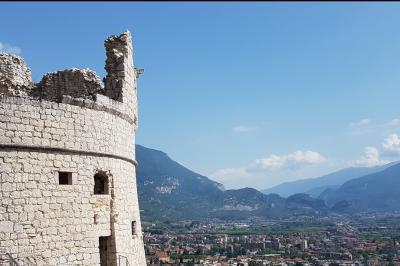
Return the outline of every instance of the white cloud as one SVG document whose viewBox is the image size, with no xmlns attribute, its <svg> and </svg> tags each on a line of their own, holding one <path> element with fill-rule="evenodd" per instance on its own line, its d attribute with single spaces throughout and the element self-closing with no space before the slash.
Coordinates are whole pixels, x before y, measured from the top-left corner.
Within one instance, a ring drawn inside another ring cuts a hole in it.
<svg viewBox="0 0 400 266">
<path fill-rule="evenodd" d="M 388 154 L 400 154 L 400 139 L 398 135 L 396 134 L 390 134 L 384 141 L 382 145 L 384 152 Z"/>
<path fill-rule="evenodd" d="M 400 136 L 396 134 L 391 134 L 385 138 L 382 144 L 382 149 L 378 150 L 377 148 L 373 147 L 364 147 L 364 155 L 360 159 L 352 161 L 349 164 L 352 166 L 368 166 L 366 167 L 372 166 L 381 165 L 389 163 L 395 159 L 398 159 L 400 152 Z M 397 119 L 393 119 L 390 123 L 394 125 L 399 122 Z M 382 159 L 382 157 L 385 158 L 387 159 Z"/>
<path fill-rule="evenodd" d="M 350 135 L 359 136 L 367 133 L 378 132 L 382 133 L 383 132 L 388 133 L 391 131 L 400 127 L 400 118 L 394 118 L 387 122 L 377 123 L 373 123 L 370 119 L 366 118 L 365 119 L 361 119 L 360 121 L 350 123 L 349 126 L 349 131 Z"/>
<path fill-rule="evenodd" d="M 391 150 L 400 151 L 400 139 L 398 135 L 396 134 L 391 134 L 385 139 L 383 145 L 382 143 L 383 148 L 387 150 Z"/>
<path fill-rule="evenodd" d="M 350 123 L 349 126 L 350 130 L 350 134 L 353 135 L 357 136 L 362 135 L 369 132 L 373 127 L 371 124 L 371 120 L 366 118 L 365 119 L 361 119 L 360 121 Z"/>
<path fill-rule="evenodd" d="M 364 150 L 364 154 L 360 159 L 349 162 L 351 166 L 364 166 L 368 167 L 386 164 L 390 162 L 389 161 L 380 159 L 380 155 L 378 149 L 374 147 L 365 147 Z"/>
<path fill-rule="evenodd" d="M 271 155 L 267 157 L 261 159 L 257 159 L 252 165 L 251 169 L 269 169 L 274 168 L 283 169 L 296 169 L 302 166 L 315 164 L 319 164 L 327 162 L 326 158 L 317 152 L 313 151 L 299 151 L 301 150 L 285 155 Z"/>
<path fill-rule="evenodd" d="M 400 124 L 400 119 L 396 118 L 394 119 L 393 119 L 388 123 L 386 124 L 389 126 L 399 126 Z"/>
<path fill-rule="evenodd" d="M 249 126 L 239 125 L 241 126 L 236 126 L 231 129 L 236 133 L 241 133 L 252 132 L 256 130 L 258 128 L 256 127 Z"/>
<path fill-rule="evenodd" d="M 20 54 L 21 52 L 21 48 L 14 46 L 12 46 L 8 44 L 0 42 L 0 52 L 2 52 L 14 54 Z"/>
<path fill-rule="evenodd" d="M 223 168 L 225 169 L 221 169 L 212 174 L 211 176 L 221 178 L 219 179 L 232 178 L 240 178 L 248 176 L 248 173 L 245 168 Z"/>
<path fill-rule="evenodd" d="M 320 164 L 325 163 L 328 161 L 326 158 L 317 152 L 311 151 L 297 151 L 292 153 L 284 155 L 270 155 L 264 158 L 254 160 L 254 161 L 245 167 L 231 168 L 227 168 L 221 169 L 210 175 L 219 180 L 225 180 L 231 178 L 241 178 L 253 176 L 256 174 L 269 174 L 273 172 L 276 174 L 277 172 L 289 170 L 292 174 L 294 170 L 299 170 L 299 169 L 307 166 Z"/>
<path fill-rule="evenodd" d="M 368 125 L 371 123 L 371 120 L 366 118 L 364 119 L 363 119 L 357 122 L 350 123 L 350 126 L 353 127 L 360 127 Z"/>
</svg>

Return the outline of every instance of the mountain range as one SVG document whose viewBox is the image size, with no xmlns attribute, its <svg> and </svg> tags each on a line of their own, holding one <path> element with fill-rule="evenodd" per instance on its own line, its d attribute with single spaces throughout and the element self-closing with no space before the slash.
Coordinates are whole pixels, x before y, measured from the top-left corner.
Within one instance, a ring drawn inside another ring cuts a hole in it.
<svg viewBox="0 0 400 266">
<path fill-rule="evenodd" d="M 391 163 L 385 165 L 369 167 L 352 167 L 339 170 L 320 177 L 315 178 L 303 179 L 290 182 L 285 182 L 276 186 L 266 189 L 260 191 L 265 194 L 276 193 L 283 197 L 287 197 L 293 194 L 298 193 L 306 193 L 314 197 L 317 197 L 323 192 L 327 189 L 333 189 L 333 190 L 338 188 L 347 181 L 370 174 L 374 173 L 379 172 L 389 167 L 395 163 Z"/>
<path fill-rule="evenodd" d="M 264 194 L 270 190 L 261 192 L 252 188 L 247 188 L 227 190 L 221 184 L 190 170 L 173 160 L 164 152 L 136 145 L 136 158 L 138 162 L 137 173 L 137 181 L 138 193 L 142 217 L 147 220 L 156 219 L 161 220 L 196 219 L 214 218 L 225 219 L 244 219 L 254 217 L 261 217 L 276 218 L 297 215 L 317 215 L 332 212 L 345 213 L 359 211 L 385 211 L 400 210 L 400 164 L 396 163 L 375 167 L 347 168 L 318 178 L 302 180 L 283 184 L 274 188 L 276 193 Z"/>
<path fill-rule="evenodd" d="M 313 198 L 305 194 L 299 194 L 285 199 L 276 194 L 266 195 L 253 188 L 246 188 L 234 190 L 225 190 L 222 184 L 215 182 L 204 176 L 194 172 L 174 161 L 164 152 L 136 145 L 136 158 L 138 162 L 137 175 L 137 183 L 140 206 L 143 218 L 172 220 L 179 219 L 193 219 L 214 218 L 243 219 L 257 216 L 268 217 L 279 217 L 296 214 L 315 214 L 327 211 L 323 200 Z"/>
<path fill-rule="evenodd" d="M 353 179 L 346 182 L 336 190 L 328 189 L 319 196 L 328 206 L 331 206 L 334 211 L 345 212 L 370 211 L 400 211 L 400 164 L 395 164 L 379 172 L 374 173 L 358 178 Z"/>
</svg>

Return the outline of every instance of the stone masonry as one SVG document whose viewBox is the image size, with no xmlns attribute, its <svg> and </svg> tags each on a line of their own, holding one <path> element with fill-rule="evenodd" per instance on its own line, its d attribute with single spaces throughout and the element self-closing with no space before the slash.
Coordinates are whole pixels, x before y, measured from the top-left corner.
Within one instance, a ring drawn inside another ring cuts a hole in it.
<svg viewBox="0 0 400 266">
<path fill-rule="evenodd" d="M 140 266 L 145 265 L 145 259 L 136 184 L 135 133 L 137 126 L 137 103 L 136 80 L 139 72 L 134 68 L 131 34 L 126 32 L 118 36 L 111 36 L 105 42 L 107 58 L 105 68 L 107 72 L 105 83 L 91 70 L 70 69 L 46 74 L 38 84 L 32 83 L 31 72 L 22 59 L 17 56 L 0 53 L 0 265 L 5 264 L 9 254 L 21 265 L 121 265 Z"/>
<path fill-rule="evenodd" d="M 0 95 L 21 96 L 26 96 L 28 92 L 33 86 L 31 75 L 31 71 L 21 57 L 14 55 L 5 54 L 0 52 Z"/>
</svg>

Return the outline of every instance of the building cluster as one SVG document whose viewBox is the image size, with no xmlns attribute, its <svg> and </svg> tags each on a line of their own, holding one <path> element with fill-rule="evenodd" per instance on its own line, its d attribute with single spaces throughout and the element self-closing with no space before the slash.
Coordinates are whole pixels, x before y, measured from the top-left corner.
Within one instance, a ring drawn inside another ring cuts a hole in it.
<svg viewBox="0 0 400 266">
<path fill-rule="evenodd" d="M 397 255 L 400 251 L 399 241 L 384 237 L 379 239 L 366 239 L 362 233 L 364 228 L 355 228 L 346 224 L 337 223 L 335 226 L 324 228 L 320 230 L 305 230 L 258 232 L 251 232 L 251 230 L 242 230 L 251 226 L 241 223 L 236 224 L 236 230 L 232 231 L 232 223 L 214 223 L 209 221 L 208 223 L 198 224 L 185 231 L 188 227 L 181 223 L 182 229 L 177 226 L 164 231 L 151 230 L 151 226 L 145 229 L 144 239 L 148 265 L 270 265 L 400 265 L 400 259 Z"/>
</svg>

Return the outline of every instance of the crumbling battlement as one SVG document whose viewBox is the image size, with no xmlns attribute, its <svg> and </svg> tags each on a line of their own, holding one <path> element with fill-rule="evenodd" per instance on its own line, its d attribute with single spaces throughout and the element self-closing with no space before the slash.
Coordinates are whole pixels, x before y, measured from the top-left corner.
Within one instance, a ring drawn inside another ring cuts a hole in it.
<svg viewBox="0 0 400 266">
<path fill-rule="evenodd" d="M 81 69 L 73 68 L 45 74 L 40 82 L 35 84 L 32 81 L 31 72 L 24 60 L 18 56 L 4 53 L 0 53 L 0 97 L 8 96 L 21 97 L 27 97 L 35 99 L 61 103 L 65 97 L 71 97 L 77 99 L 97 101 L 97 95 L 103 95 L 126 106 L 126 114 L 137 126 L 136 80 L 138 75 L 143 73 L 142 70 L 136 70 L 133 65 L 133 53 L 131 32 L 127 31 L 118 36 L 113 35 L 106 39 L 104 44 L 106 49 L 106 62 L 105 69 L 107 73 L 106 77 L 102 81 L 95 72 L 89 69 Z M 68 100 L 67 103 L 72 105 L 80 101 Z M 112 109 L 115 104 L 110 107 Z"/>
<path fill-rule="evenodd" d="M 136 88 L 137 77 L 143 72 L 134 68 L 133 63 L 133 58 L 132 37 L 130 32 L 127 31 L 118 36 L 110 36 L 104 43 L 106 51 L 106 62 L 105 69 L 107 73 L 105 80 L 105 95 L 116 101 L 121 102 L 131 107 L 130 113 L 137 126 L 137 92 Z"/>
<path fill-rule="evenodd" d="M 74 98 L 82 98 L 96 100 L 96 94 L 104 94 L 104 87 L 103 83 L 94 71 L 87 69 L 80 70 L 80 69 L 73 68 L 56 72 L 47 73 L 37 85 L 34 92 L 37 95 L 42 99 L 47 99 L 45 100 L 60 102 L 63 96 L 70 96 Z"/>
<path fill-rule="evenodd" d="M 26 96 L 33 87 L 31 72 L 24 60 L 20 56 L 3 53 L 0 53 L 0 95 L 17 96 Z"/>
<path fill-rule="evenodd" d="M 106 53 L 107 57 L 105 69 L 107 71 L 107 75 L 105 79 L 105 91 L 106 95 L 115 100 L 123 101 L 123 89 L 124 85 L 123 83 L 126 72 L 126 70 L 132 67 L 132 58 L 128 58 L 132 49 L 129 44 L 131 37 L 129 33 L 126 33 L 119 36 L 112 36 L 108 38 L 105 42 Z"/>
</svg>

